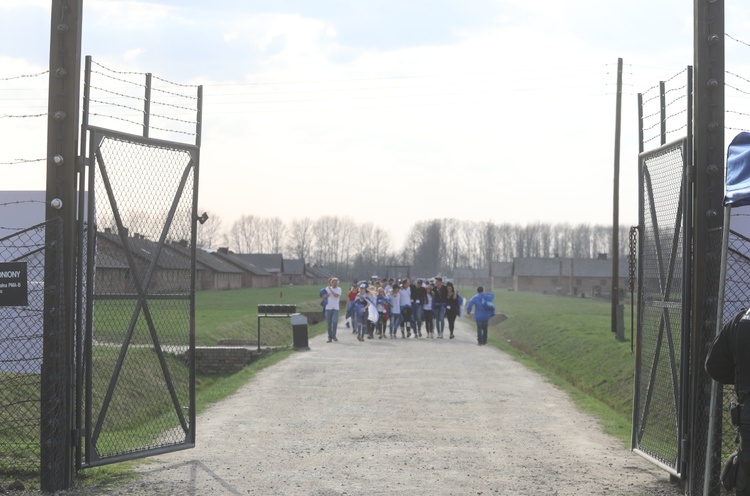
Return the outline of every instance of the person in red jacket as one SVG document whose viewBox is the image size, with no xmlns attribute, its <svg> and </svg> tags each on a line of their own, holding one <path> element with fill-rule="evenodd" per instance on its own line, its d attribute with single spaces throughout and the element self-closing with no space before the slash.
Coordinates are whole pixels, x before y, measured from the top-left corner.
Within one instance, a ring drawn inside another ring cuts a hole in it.
<svg viewBox="0 0 750 496">
<path fill-rule="evenodd" d="M 356 334 L 356 316 L 353 311 L 354 300 L 356 299 L 359 293 L 359 289 L 356 283 L 351 286 L 348 295 L 347 309 L 346 318 L 351 318 L 351 326 L 353 330 L 352 332 Z M 350 322 L 348 320 L 345 327 L 350 328 Z"/>
</svg>

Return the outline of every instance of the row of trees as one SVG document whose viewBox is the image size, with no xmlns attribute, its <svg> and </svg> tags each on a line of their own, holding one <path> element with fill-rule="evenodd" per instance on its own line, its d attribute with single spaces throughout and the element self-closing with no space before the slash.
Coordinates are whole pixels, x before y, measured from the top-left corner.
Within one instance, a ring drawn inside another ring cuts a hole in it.
<svg viewBox="0 0 750 496">
<path fill-rule="evenodd" d="M 407 265 L 412 267 L 412 273 L 428 275 L 451 272 L 455 268 L 486 268 L 489 262 L 511 261 L 515 257 L 552 257 L 593 258 L 602 253 L 612 256 L 612 226 L 581 224 L 553 224 L 539 222 L 525 225 L 502 223 L 464 221 L 456 219 L 437 219 L 422 221 L 413 225 L 401 249 L 394 250 L 389 232 L 371 223 L 358 224 L 349 217 L 322 216 L 314 220 L 308 217 L 292 220 L 288 225 L 278 218 L 263 218 L 245 214 L 226 229 L 217 215 L 209 213 L 209 220 L 198 229 L 198 245 L 209 250 L 225 245 L 237 253 L 282 253 L 285 258 L 304 259 L 306 263 L 328 267 L 342 276 L 362 277 L 373 274 L 386 275 L 389 271 L 388 267 Z M 619 226 L 619 253 L 621 257 L 628 255 L 628 226 Z"/>
</svg>

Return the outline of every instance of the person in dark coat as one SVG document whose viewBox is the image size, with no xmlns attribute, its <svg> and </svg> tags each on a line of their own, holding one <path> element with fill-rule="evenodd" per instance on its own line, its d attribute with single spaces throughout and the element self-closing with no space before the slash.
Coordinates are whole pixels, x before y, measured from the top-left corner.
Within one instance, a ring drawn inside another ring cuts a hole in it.
<svg viewBox="0 0 750 496">
<path fill-rule="evenodd" d="M 418 337 L 422 337 L 422 325 L 424 321 L 424 306 L 427 300 L 427 291 L 423 284 L 422 280 L 418 279 L 414 285 L 411 285 L 411 295 L 413 314 L 413 318 L 415 326 L 415 332 Z"/>
<path fill-rule="evenodd" d="M 449 338 L 452 339 L 454 338 L 455 321 L 458 316 L 460 316 L 461 307 L 463 303 L 462 298 L 455 288 L 452 282 L 447 282 L 446 284 L 447 294 L 445 315 L 448 322 L 448 326 L 450 334 Z"/>
<path fill-rule="evenodd" d="M 737 397 L 737 401 L 740 406 L 738 418 L 739 448 L 739 468 L 734 492 L 738 496 L 750 496 L 750 310 L 743 310 L 724 326 L 714 340 L 709 350 L 705 364 L 705 370 L 712 378 L 721 384 L 733 384 Z"/>
<path fill-rule="evenodd" d="M 435 320 L 435 328 L 439 338 L 443 338 L 444 327 L 445 323 L 446 307 L 448 295 L 446 286 L 443 285 L 443 281 L 441 277 L 435 277 L 435 284 L 432 289 L 431 293 L 432 295 L 432 307 Z"/>
</svg>

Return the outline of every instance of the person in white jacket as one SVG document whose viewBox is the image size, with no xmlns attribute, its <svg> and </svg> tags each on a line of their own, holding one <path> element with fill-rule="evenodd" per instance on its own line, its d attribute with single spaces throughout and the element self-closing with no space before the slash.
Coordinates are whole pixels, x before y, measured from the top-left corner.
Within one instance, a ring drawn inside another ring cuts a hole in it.
<svg viewBox="0 0 750 496">
<path fill-rule="evenodd" d="M 322 297 L 326 299 L 325 312 L 328 337 L 328 343 L 334 341 L 338 341 L 336 334 L 339 316 L 340 304 L 340 298 L 343 290 L 339 287 L 339 279 L 334 277 L 330 279 L 330 283 L 326 290 L 326 294 Z"/>
</svg>

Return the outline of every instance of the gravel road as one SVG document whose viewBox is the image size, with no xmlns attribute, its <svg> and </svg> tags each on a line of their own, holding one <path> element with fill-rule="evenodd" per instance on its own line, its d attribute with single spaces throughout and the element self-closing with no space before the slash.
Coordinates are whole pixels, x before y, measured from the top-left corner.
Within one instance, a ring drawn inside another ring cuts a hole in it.
<svg viewBox="0 0 750 496">
<path fill-rule="evenodd" d="M 304 495 L 315 496 L 366 495 L 608 495 L 627 496 L 680 494 L 665 473 L 623 447 L 621 442 L 603 434 L 594 418 L 577 410 L 565 394 L 519 364 L 503 352 L 490 346 L 477 347 L 473 321 L 458 319 L 455 339 L 377 339 L 358 342 L 350 330 L 339 327 L 339 342 L 327 344 L 323 335 L 310 340 L 311 351 L 302 351 L 261 373 L 242 389 L 197 418 L 197 448 L 146 459 L 137 469 L 138 478 L 122 486 L 73 491 L 69 494 L 150 495 Z"/>
</svg>

